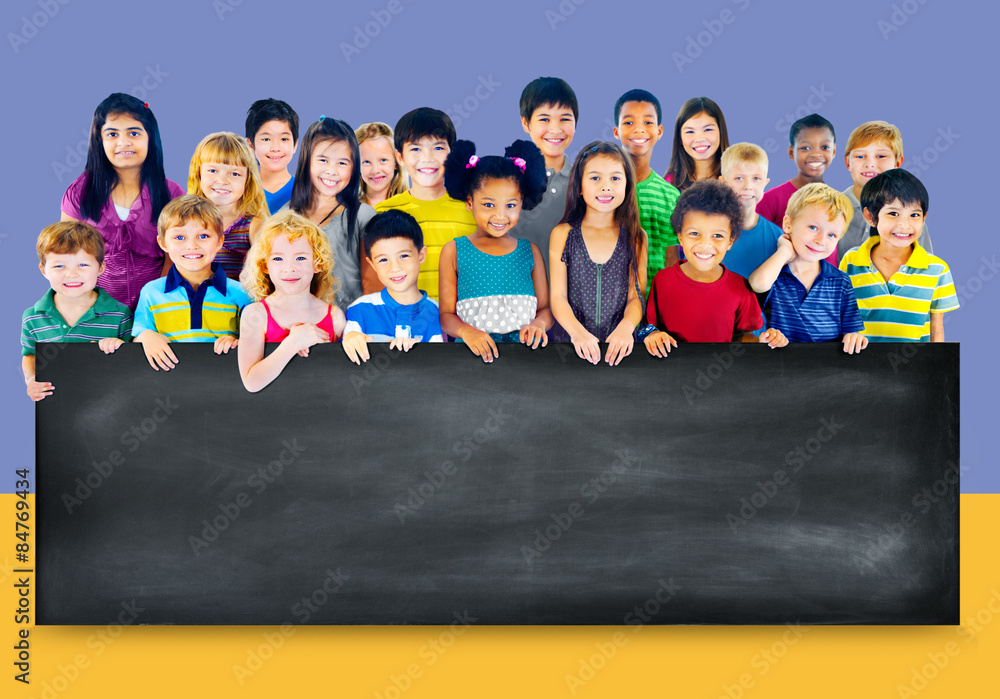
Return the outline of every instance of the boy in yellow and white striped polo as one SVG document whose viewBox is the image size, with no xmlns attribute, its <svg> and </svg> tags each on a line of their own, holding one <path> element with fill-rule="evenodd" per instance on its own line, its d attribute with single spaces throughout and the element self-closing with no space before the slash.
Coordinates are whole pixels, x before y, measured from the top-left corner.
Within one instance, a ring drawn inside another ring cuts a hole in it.
<svg viewBox="0 0 1000 699">
<path fill-rule="evenodd" d="M 916 177 L 902 169 L 891 169 L 873 178 L 864 186 L 860 198 L 863 214 L 872 234 L 865 243 L 846 252 L 839 267 L 850 276 L 865 325 L 864 333 L 870 341 L 899 342 L 944 342 L 943 314 L 960 307 L 950 270 L 944 260 L 927 252 L 918 241 L 927 214 L 928 198 L 926 189 Z"/>
</svg>

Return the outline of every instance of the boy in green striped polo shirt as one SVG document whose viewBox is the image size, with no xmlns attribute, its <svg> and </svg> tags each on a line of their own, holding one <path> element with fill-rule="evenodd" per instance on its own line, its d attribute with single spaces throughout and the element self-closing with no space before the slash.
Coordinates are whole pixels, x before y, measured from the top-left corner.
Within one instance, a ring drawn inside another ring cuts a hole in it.
<svg viewBox="0 0 1000 699">
<path fill-rule="evenodd" d="M 96 285 L 99 277 L 104 270 L 104 245 L 102 235 L 90 225 L 77 221 L 66 221 L 53 224 L 42 230 L 37 241 L 39 268 L 52 287 L 38 302 L 23 312 L 21 329 L 22 367 L 29 397 L 36 402 L 53 393 L 52 383 L 35 381 L 36 359 L 36 344 L 41 343 L 70 342 L 97 342 L 102 352 L 111 353 L 131 338 L 132 312 Z"/>
<path fill-rule="evenodd" d="M 679 190 L 654 171 L 650 164 L 653 148 L 663 133 L 661 105 L 656 97 L 646 90 L 634 89 L 623 94 L 616 102 L 614 112 L 615 127 L 613 133 L 630 156 L 636 171 L 637 197 L 641 225 L 647 234 L 649 245 L 647 261 L 647 295 L 657 271 L 672 266 L 678 262 L 678 239 L 671 225 L 670 220 L 680 194 Z"/>
</svg>

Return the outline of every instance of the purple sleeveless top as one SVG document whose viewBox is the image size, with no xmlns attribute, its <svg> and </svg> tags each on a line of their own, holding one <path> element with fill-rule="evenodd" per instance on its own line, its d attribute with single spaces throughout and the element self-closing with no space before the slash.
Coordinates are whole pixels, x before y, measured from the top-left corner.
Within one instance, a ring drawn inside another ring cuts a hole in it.
<svg viewBox="0 0 1000 699">
<path fill-rule="evenodd" d="M 615 249 L 607 262 L 599 264 L 592 261 L 583 239 L 579 222 L 574 222 L 569 232 L 561 259 L 567 266 L 567 298 L 577 320 L 601 342 L 606 342 L 608 337 L 622 321 L 629 294 L 629 279 L 627 237 L 625 230 L 620 230 Z M 559 342 L 570 342 L 569 334 L 560 327 L 551 340 Z"/>
<path fill-rule="evenodd" d="M 239 281 L 239 275 L 243 268 L 246 255 L 250 248 L 249 231 L 253 216 L 243 216 L 238 219 L 225 231 L 223 246 L 216 255 L 215 261 L 221 264 L 228 278 Z"/>
</svg>

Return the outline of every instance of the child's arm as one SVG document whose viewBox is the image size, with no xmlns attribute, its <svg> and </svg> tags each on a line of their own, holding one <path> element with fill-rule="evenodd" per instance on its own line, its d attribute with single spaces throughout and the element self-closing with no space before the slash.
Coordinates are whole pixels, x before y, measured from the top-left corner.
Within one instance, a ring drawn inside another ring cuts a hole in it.
<svg viewBox="0 0 1000 699">
<path fill-rule="evenodd" d="M 783 347 L 787 345 L 788 341 L 781 331 L 775 328 L 769 328 L 758 337 L 751 332 L 746 332 L 738 335 L 738 341 L 746 343 L 766 343 L 771 348 Z"/>
<path fill-rule="evenodd" d="M 784 266 L 794 260 L 796 256 L 790 240 L 790 236 L 786 232 L 777 240 L 777 250 L 752 273 L 749 278 L 750 285 L 755 293 L 764 293 L 770 290 Z"/>
<path fill-rule="evenodd" d="M 566 264 L 561 260 L 570 229 L 569 224 L 563 223 L 554 228 L 550 236 L 549 252 L 551 279 L 551 290 L 550 301 L 552 313 L 555 319 L 569 335 L 578 356 L 594 364 L 600 362 L 600 348 L 597 338 L 592 334 L 577 320 L 568 300 Z"/>
<path fill-rule="evenodd" d="M 248 239 L 251 246 L 252 246 L 256 238 L 256 236 L 266 219 L 260 216 L 255 216 L 251 222 L 248 231 Z"/>
<path fill-rule="evenodd" d="M 628 282 L 629 286 L 627 303 L 622 321 L 608 337 L 608 348 L 604 359 L 612 366 L 619 364 L 623 358 L 631 354 L 634 344 L 634 331 L 642 319 L 642 300 L 637 289 L 635 274 L 630 269 Z M 637 253 L 638 271 L 638 288 L 644 290 L 646 285 L 647 246 L 644 234 Z"/>
<path fill-rule="evenodd" d="M 673 246 L 668 246 L 666 250 L 664 264 L 664 268 L 668 268 L 678 264 L 680 259 L 679 257 L 680 245 L 675 245 Z"/>
<path fill-rule="evenodd" d="M 945 340 L 943 321 L 943 313 L 930 312 L 930 342 L 944 342 Z"/>
<path fill-rule="evenodd" d="M 537 302 L 535 318 L 528 324 L 521 328 L 519 340 L 536 350 L 540 342 L 543 347 L 548 344 L 547 330 L 552 327 L 553 320 L 549 304 L 548 282 L 545 271 L 545 266 L 540 250 L 535 244 L 531 243 L 533 259 L 532 279 Z"/>
<path fill-rule="evenodd" d="M 240 342 L 237 347 L 239 371 L 245 388 L 251 392 L 258 392 L 274 380 L 295 355 L 317 343 L 330 341 L 327 333 L 313 324 L 309 323 L 297 325 L 291 328 L 289 334 L 272 353 L 264 358 L 265 332 L 267 321 L 266 312 L 261 303 L 253 303 L 245 308 L 240 321 Z"/>
<path fill-rule="evenodd" d="M 439 302 L 440 324 L 444 333 L 463 340 L 474 354 L 481 357 L 484 362 L 490 362 L 498 356 L 498 351 L 492 338 L 486 333 L 462 321 L 456 313 L 457 289 L 456 244 L 450 240 L 442 249 L 439 261 Z"/>
<path fill-rule="evenodd" d="M 137 335 L 133 341 L 142 344 L 148 362 L 155 371 L 161 369 L 168 371 L 176 366 L 177 358 L 170 348 L 168 339 L 163 335 L 153 330 L 144 330 Z"/>
<path fill-rule="evenodd" d="M 869 341 L 867 337 L 860 333 L 852 332 L 844 335 L 842 339 L 843 347 L 845 353 L 859 353 L 868 346 Z"/>
<path fill-rule="evenodd" d="M 647 303 L 646 316 L 647 327 L 640 330 L 639 336 L 647 350 L 651 355 L 662 358 L 667 357 L 670 349 L 677 347 L 677 341 L 666 332 L 655 328 L 658 317 L 656 284 L 654 282 L 650 288 L 650 293 Z"/>
<path fill-rule="evenodd" d="M 28 398 L 36 402 L 52 394 L 54 387 L 51 383 L 35 381 L 35 355 L 26 355 L 22 357 L 22 369 L 26 385 Z"/>
</svg>

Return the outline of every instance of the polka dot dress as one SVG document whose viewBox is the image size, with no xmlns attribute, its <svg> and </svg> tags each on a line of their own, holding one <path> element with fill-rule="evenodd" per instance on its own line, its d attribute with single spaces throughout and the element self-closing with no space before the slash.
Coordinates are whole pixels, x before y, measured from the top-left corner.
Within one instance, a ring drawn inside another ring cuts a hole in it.
<svg viewBox="0 0 1000 699">
<path fill-rule="evenodd" d="M 456 238 L 457 290 L 456 313 L 462 321 L 488 333 L 497 342 L 517 342 L 520 329 L 534 319 L 537 309 L 537 301 L 531 276 L 534 264 L 530 240 L 518 240 L 515 250 L 504 255 L 491 255 L 478 250 L 468 237 Z"/>
</svg>

